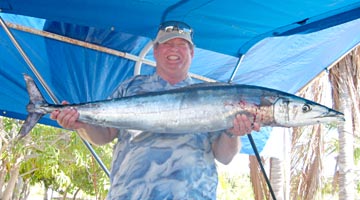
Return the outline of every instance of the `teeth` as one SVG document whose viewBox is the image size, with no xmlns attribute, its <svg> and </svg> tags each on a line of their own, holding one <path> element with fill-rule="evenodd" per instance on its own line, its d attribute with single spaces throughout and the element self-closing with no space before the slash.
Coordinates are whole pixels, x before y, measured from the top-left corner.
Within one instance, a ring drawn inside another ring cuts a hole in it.
<svg viewBox="0 0 360 200">
<path fill-rule="evenodd" d="M 170 56 L 168 56 L 168 59 L 171 60 L 175 60 L 179 59 L 179 57 L 174 55 Z"/>
</svg>

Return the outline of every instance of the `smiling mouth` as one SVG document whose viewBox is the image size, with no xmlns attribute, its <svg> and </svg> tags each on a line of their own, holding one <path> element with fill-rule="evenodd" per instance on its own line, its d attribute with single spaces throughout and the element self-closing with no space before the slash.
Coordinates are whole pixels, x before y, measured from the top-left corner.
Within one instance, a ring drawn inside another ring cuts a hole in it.
<svg viewBox="0 0 360 200">
<path fill-rule="evenodd" d="M 171 61 L 178 60 L 181 58 L 179 56 L 171 55 L 166 58 L 169 60 L 173 60 Z"/>
</svg>

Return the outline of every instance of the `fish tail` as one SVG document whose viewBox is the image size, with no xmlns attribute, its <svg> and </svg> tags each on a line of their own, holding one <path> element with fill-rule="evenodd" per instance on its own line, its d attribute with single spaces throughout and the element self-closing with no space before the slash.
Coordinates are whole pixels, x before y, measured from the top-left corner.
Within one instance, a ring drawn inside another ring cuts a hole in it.
<svg viewBox="0 0 360 200">
<path fill-rule="evenodd" d="M 24 78 L 26 83 L 26 87 L 30 98 L 30 102 L 27 106 L 28 115 L 20 130 L 18 135 L 19 139 L 20 139 L 26 136 L 32 129 L 41 118 L 41 117 L 45 115 L 47 113 L 40 112 L 35 109 L 35 105 L 39 105 L 47 103 L 44 98 L 40 92 L 33 79 L 29 76 L 25 74 L 24 73 Z"/>
</svg>

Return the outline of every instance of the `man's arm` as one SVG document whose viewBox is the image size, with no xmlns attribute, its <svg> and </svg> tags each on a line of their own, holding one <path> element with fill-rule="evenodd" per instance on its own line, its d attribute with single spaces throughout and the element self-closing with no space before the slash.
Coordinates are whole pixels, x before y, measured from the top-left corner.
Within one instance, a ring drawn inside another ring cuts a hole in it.
<svg viewBox="0 0 360 200">
<path fill-rule="evenodd" d="M 64 128 L 69 129 L 76 130 L 82 138 L 88 141 L 93 144 L 99 145 L 103 145 L 110 142 L 114 139 L 115 139 L 118 133 L 118 130 L 113 128 L 109 128 L 97 126 L 77 121 L 79 117 L 79 112 L 75 109 L 66 109 L 61 111 L 57 110 L 52 112 L 50 116 L 50 118 L 57 121 L 59 125 L 60 125 Z M 67 104 L 67 102 L 63 102 L 63 104 Z"/>
<path fill-rule="evenodd" d="M 116 138 L 118 133 L 118 130 L 113 128 L 109 128 L 97 126 L 86 124 L 88 126 L 85 128 L 76 129 L 76 130 L 81 137 L 86 140 L 93 144 L 98 145 L 102 145 L 106 144 L 110 142 Z"/>
<path fill-rule="evenodd" d="M 215 158 L 220 162 L 224 164 L 229 164 L 232 160 L 234 156 L 238 153 L 241 147 L 241 143 L 238 136 L 242 136 L 251 133 L 252 130 L 259 131 L 260 127 L 260 125 L 256 123 L 251 123 L 247 116 L 243 114 L 244 115 L 236 115 L 236 116 L 233 123 L 233 127 L 227 130 L 218 137 L 213 143 L 212 148 L 214 155 Z"/>
</svg>

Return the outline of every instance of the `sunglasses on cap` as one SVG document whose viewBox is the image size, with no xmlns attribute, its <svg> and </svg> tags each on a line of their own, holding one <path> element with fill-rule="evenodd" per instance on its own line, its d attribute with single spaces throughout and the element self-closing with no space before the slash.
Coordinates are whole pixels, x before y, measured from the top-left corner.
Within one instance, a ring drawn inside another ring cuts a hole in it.
<svg viewBox="0 0 360 200">
<path fill-rule="evenodd" d="M 183 22 L 177 21 L 167 21 L 160 24 L 159 30 L 161 30 L 165 32 L 177 32 L 181 34 L 189 34 L 193 39 L 193 29 L 187 24 Z"/>
</svg>

